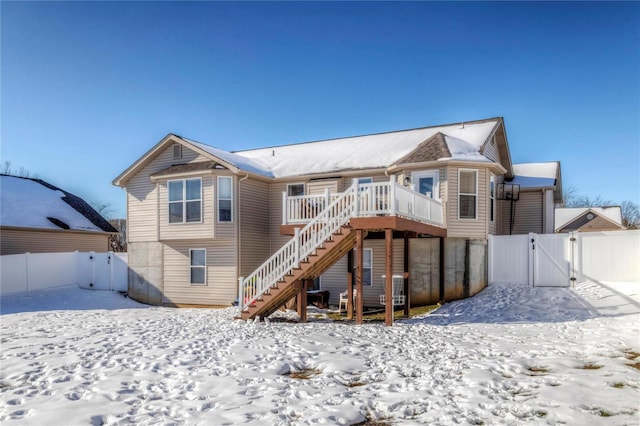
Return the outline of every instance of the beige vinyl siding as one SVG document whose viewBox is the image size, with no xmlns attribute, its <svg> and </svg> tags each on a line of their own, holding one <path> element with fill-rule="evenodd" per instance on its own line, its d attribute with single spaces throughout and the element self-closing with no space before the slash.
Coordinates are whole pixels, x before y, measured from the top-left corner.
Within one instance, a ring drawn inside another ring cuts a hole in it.
<svg viewBox="0 0 640 426">
<path fill-rule="evenodd" d="M 169 146 L 155 159 L 129 180 L 126 185 L 127 197 L 128 240 L 132 242 L 155 241 L 159 240 L 158 195 L 156 184 L 150 181 L 150 175 L 174 165 L 204 161 L 208 161 L 208 159 L 183 146 L 181 159 L 173 158 L 173 146 Z"/>
<path fill-rule="evenodd" d="M 385 293 L 385 281 L 381 278 L 386 272 L 386 262 L 385 239 L 377 239 L 373 240 L 364 240 L 364 249 L 372 249 L 373 258 L 372 269 L 372 286 L 363 286 L 364 306 L 380 306 L 379 296 Z M 347 255 L 345 255 L 321 276 L 321 289 L 330 292 L 330 303 L 338 305 L 339 299 L 339 293 L 347 291 Z M 401 239 L 393 239 L 393 275 L 399 275 L 403 274 L 404 263 L 404 241 Z M 354 256 L 354 266 L 356 261 Z"/>
<path fill-rule="evenodd" d="M 323 274 L 321 278 L 321 290 L 330 292 L 329 304 L 337 305 L 339 302 L 339 293 L 347 291 L 347 274 L 348 256 L 345 255 Z"/>
<path fill-rule="evenodd" d="M 216 176 L 203 176 L 201 179 L 201 222 L 181 223 L 169 223 L 168 212 L 169 208 L 168 203 L 168 180 L 158 181 L 159 196 L 158 211 L 160 236 L 160 240 L 176 240 L 214 238 L 214 214 L 213 210 L 214 202 L 214 193 L 213 182 Z M 196 176 L 189 176 L 189 179 L 199 178 Z"/>
<path fill-rule="evenodd" d="M 280 227 L 283 221 L 282 218 L 283 213 L 282 204 L 282 193 L 286 191 L 287 183 L 293 183 L 294 181 L 288 182 L 275 182 L 270 185 L 269 197 L 270 201 L 270 224 L 269 228 L 270 234 L 270 252 L 274 253 L 292 237 L 290 236 L 280 234 Z"/>
<path fill-rule="evenodd" d="M 306 184 L 305 194 L 312 195 L 320 195 L 324 194 L 327 188 L 331 193 L 335 193 L 339 192 L 338 187 L 338 179 L 323 179 L 321 180 L 311 181 Z"/>
<path fill-rule="evenodd" d="M 189 304 L 230 305 L 237 297 L 237 277 L 235 243 L 232 239 L 218 240 L 207 239 L 207 240 L 173 241 L 167 242 L 164 247 L 164 264 L 163 268 L 164 282 L 164 303 Z M 206 249 L 206 285 L 190 285 L 190 266 L 189 249 Z"/>
<path fill-rule="evenodd" d="M 542 191 L 536 191 L 520 192 L 520 198 L 515 204 L 515 221 L 513 227 L 513 234 L 526 234 L 530 232 L 539 233 L 543 233 L 543 196 Z M 509 203 L 504 202 L 503 205 L 503 215 L 508 218 L 509 212 Z M 509 224 L 507 219 L 506 224 L 506 232 L 508 235 L 509 229 Z"/>
<path fill-rule="evenodd" d="M 80 251 L 85 252 L 91 251 L 102 252 L 106 252 L 110 250 L 109 241 L 109 235 L 84 232 L 60 231 L 48 231 L 13 229 L 0 229 L 0 255 L 19 254 L 28 252 L 33 253 L 51 253 Z"/>
<path fill-rule="evenodd" d="M 255 179 L 246 179 L 239 183 L 239 233 L 240 275 L 246 277 L 265 261 L 270 256 L 269 233 L 270 217 L 269 213 L 270 209 L 269 184 Z"/>
<path fill-rule="evenodd" d="M 483 155 L 497 163 L 500 163 L 500 156 L 499 152 L 497 148 L 497 142 L 494 136 L 491 141 L 485 145 L 483 153 Z"/>
<path fill-rule="evenodd" d="M 488 178 L 489 172 L 485 169 L 461 168 L 465 170 L 477 170 L 477 219 L 458 219 L 458 167 L 448 167 L 447 174 L 447 202 L 446 206 L 447 212 L 447 237 L 454 237 L 482 239 L 487 239 L 487 218 Z"/>
</svg>

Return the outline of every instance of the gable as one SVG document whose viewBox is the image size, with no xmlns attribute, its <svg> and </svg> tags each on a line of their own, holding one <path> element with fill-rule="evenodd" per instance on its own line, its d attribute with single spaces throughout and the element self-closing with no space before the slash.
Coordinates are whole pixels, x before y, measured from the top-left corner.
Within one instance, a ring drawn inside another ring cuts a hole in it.
<svg viewBox="0 0 640 426">
<path fill-rule="evenodd" d="M 399 164 L 418 163 L 423 162 L 436 161 L 441 158 L 451 157 L 451 153 L 448 148 L 444 135 L 440 131 L 430 138 L 423 142 L 411 153 L 397 162 Z"/>
<path fill-rule="evenodd" d="M 624 229 L 624 227 L 611 221 L 597 212 L 589 210 L 580 215 L 565 225 L 558 229 L 558 232 L 581 231 L 594 231 L 617 230 Z"/>
</svg>

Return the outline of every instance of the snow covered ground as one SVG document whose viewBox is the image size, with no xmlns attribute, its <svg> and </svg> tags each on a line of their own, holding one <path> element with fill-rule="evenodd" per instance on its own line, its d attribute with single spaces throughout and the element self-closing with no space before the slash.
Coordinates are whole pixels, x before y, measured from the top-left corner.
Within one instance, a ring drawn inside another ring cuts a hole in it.
<svg viewBox="0 0 640 426">
<path fill-rule="evenodd" d="M 640 285 L 583 283 L 574 290 L 493 284 L 473 299 L 451 303 L 424 317 L 401 321 L 389 329 L 380 324 L 355 325 L 318 320 L 305 324 L 285 322 L 254 323 L 232 320 L 235 310 L 177 309 L 144 306 L 115 293 L 68 289 L 2 298 L 1 312 L 0 422 L 4 425 L 199 424 L 353 424 L 375 419 L 384 424 L 634 424 L 639 424 L 640 370 L 631 366 L 640 360 Z M 302 379 L 286 374 L 303 370 Z"/>
</svg>

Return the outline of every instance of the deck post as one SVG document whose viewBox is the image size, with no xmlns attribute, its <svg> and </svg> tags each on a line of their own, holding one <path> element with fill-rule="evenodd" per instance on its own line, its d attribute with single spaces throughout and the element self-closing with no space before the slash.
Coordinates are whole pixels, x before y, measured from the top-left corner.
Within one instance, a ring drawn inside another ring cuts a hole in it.
<svg viewBox="0 0 640 426">
<path fill-rule="evenodd" d="M 296 269 L 299 265 L 300 259 L 300 228 L 295 228 L 294 231 L 294 266 Z"/>
<path fill-rule="evenodd" d="M 300 281 L 301 287 L 300 292 L 298 293 L 296 302 L 297 312 L 301 322 L 307 322 L 307 291 L 309 284 L 309 280 L 304 279 Z"/>
<path fill-rule="evenodd" d="M 357 251 L 356 268 L 356 324 L 363 324 L 363 229 L 356 229 L 356 247 Z"/>
<path fill-rule="evenodd" d="M 393 277 L 392 273 L 393 259 L 393 229 L 385 229 L 386 262 L 385 293 L 385 326 L 393 326 L 394 309 Z"/>
<path fill-rule="evenodd" d="M 404 240 L 403 261 L 404 265 L 403 270 L 404 274 L 403 275 L 404 280 L 403 281 L 403 294 L 405 295 L 404 314 L 405 318 L 408 318 L 410 314 L 410 309 L 411 303 L 410 298 L 411 292 L 409 280 L 409 256 L 410 254 L 408 233 L 406 231 L 404 234 Z"/>
<path fill-rule="evenodd" d="M 439 290 L 440 295 L 439 296 L 439 302 L 444 305 L 445 299 L 445 244 L 444 237 L 440 237 L 439 240 Z"/>
<path fill-rule="evenodd" d="M 329 188 L 325 188 L 325 205 L 323 210 L 327 208 L 330 204 L 330 192 Z"/>
<path fill-rule="evenodd" d="M 354 251 L 350 250 L 347 255 L 347 319 L 349 320 L 353 319 L 353 312 L 354 310 L 353 301 L 353 252 Z"/>
<path fill-rule="evenodd" d="M 244 298 L 243 285 L 244 277 L 239 277 L 238 280 L 238 300 L 239 314 L 242 314 L 242 312 L 244 308 Z"/>
<path fill-rule="evenodd" d="M 390 182 L 389 199 L 388 198 L 390 216 L 395 216 L 396 214 L 396 187 L 395 176 L 391 174 L 390 178 Z"/>
<path fill-rule="evenodd" d="M 287 225 L 287 193 L 288 192 L 284 191 L 282 193 L 282 208 L 283 206 L 282 213 L 282 221 L 283 225 Z"/>
</svg>

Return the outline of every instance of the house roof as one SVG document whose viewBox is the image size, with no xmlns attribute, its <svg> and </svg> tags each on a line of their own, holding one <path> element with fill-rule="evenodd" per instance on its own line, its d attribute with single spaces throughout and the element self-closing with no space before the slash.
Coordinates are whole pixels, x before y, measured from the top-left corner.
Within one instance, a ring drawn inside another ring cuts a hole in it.
<svg viewBox="0 0 640 426">
<path fill-rule="evenodd" d="M 559 177 L 560 163 L 555 161 L 552 162 L 513 164 L 514 178 L 509 183 L 520 185 L 521 188 L 551 188 L 556 186 L 556 181 Z"/>
<path fill-rule="evenodd" d="M 580 217 L 583 216 L 589 212 L 607 219 L 617 225 L 623 228 L 622 221 L 622 214 L 620 206 L 604 206 L 600 207 L 590 207 L 568 208 L 555 208 L 555 229 L 558 230 L 563 228 Z"/>
<path fill-rule="evenodd" d="M 60 230 L 65 229 L 81 231 L 116 233 L 116 229 L 87 203 L 80 198 L 40 179 L 26 178 L 0 174 L 0 226 L 11 227 L 50 229 Z"/>
<path fill-rule="evenodd" d="M 127 169 L 114 179 L 113 184 L 124 187 L 130 178 L 149 163 L 171 144 L 179 143 L 237 173 L 242 172 L 268 178 L 282 178 L 350 171 L 388 168 L 403 163 L 412 158 L 422 161 L 439 161 L 454 160 L 490 163 L 494 162 L 482 154 L 483 147 L 503 124 L 501 116 L 489 119 L 366 135 L 232 152 L 227 151 L 173 134 L 168 135 L 141 157 Z M 173 171 L 162 171 L 168 173 Z"/>
<path fill-rule="evenodd" d="M 268 169 L 274 177 L 284 177 L 336 172 L 351 170 L 385 168 L 404 161 L 432 138 L 440 133 L 446 144 L 445 157 L 438 157 L 437 161 L 454 160 L 489 162 L 493 161 L 481 154 L 481 148 L 490 137 L 501 122 L 501 117 L 485 120 L 366 135 L 281 146 L 235 152 L 234 154 L 254 161 Z"/>
</svg>

